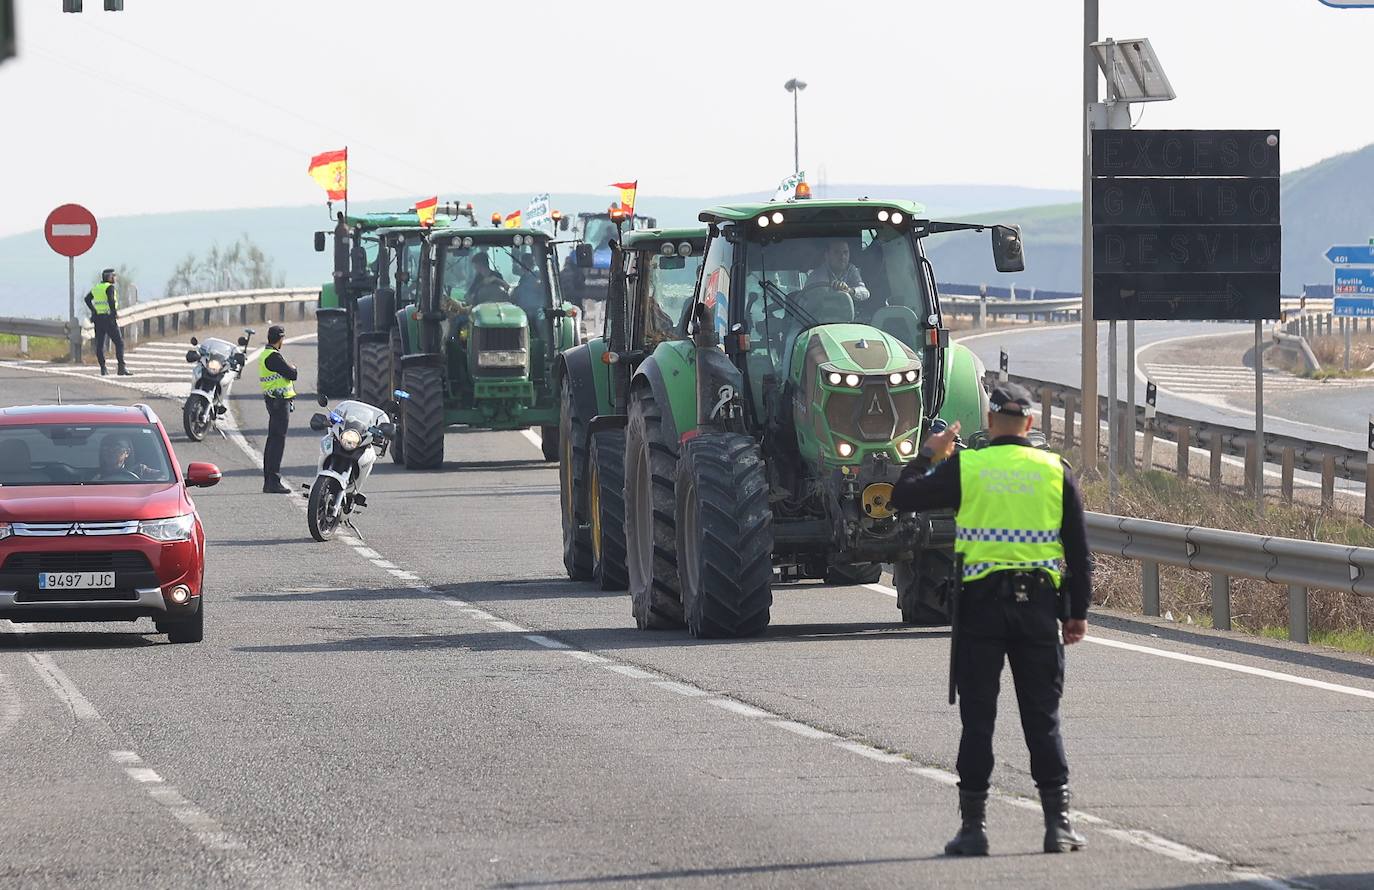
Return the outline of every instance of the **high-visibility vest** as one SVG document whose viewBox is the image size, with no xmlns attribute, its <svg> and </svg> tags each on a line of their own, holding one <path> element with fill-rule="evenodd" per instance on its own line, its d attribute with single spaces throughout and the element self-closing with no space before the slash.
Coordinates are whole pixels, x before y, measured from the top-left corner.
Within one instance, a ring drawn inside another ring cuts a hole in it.
<svg viewBox="0 0 1374 890">
<path fill-rule="evenodd" d="M 113 285 L 106 282 L 102 282 L 95 285 L 91 291 L 93 307 L 95 315 L 110 315 L 115 307 L 116 298 L 111 292 Z"/>
<path fill-rule="evenodd" d="M 956 513 L 956 551 L 963 556 L 963 581 L 969 582 L 1006 570 L 1045 571 L 1058 587 L 1062 576 L 1064 553 L 1060 535 L 1063 517 L 1064 465 L 1057 455 L 1035 448 L 1008 444 L 961 451 L 958 457 L 961 489 L 960 505 Z"/>
<path fill-rule="evenodd" d="M 270 356 L 279 352 L 278 350 L 269 346 L 263 349 L 259 359 L 260 384 L 264 395 L 271 398 L 283 398 L 288 399 L 295 398 L 296 395 L 292 381 L 288 380 L 279 373 L 269 370 L 267 366 L 267 361 Z"/>
</svg>

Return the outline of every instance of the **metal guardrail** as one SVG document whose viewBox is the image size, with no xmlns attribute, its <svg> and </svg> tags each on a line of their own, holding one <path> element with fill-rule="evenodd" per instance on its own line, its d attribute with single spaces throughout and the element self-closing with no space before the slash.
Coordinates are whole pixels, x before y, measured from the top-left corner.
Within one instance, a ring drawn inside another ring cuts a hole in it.
<svg viewBox="0 0 1374 890">
<path fill-rule="evenodd" d="M 1261 535 L 1089 512 L 1086 516 L 1089 548 L 1095 553 L 1135 560 L 1141 564 L 1142 609 L 1146 615 L 1159 616 L 1159 564 L 1173 565 L 1212 574 L 1212 626 L 1224 630 L 1230 630 L 1230 578 L 1239 577 L 1289 585 L 1289 628 L 1291 641 L 1308 643 L 1308 591 L 1313 588 L 1374 597 L 1374 549 Z"/>
<path fill-rule="evenodd" d="M 1081 312 L 1081 297 L 1055 298 L 1048 299 L 991 297 L 975 296 L 964 293 L 954 294 L 941 293 L 940 300 L 942 309 L 952 314 L 977 316 L 980 311 L 992 316 L 1004 315 L 1027 316 L 1033 318 L 1041 316 L 1058 316 L 1078 318 Z M 1280 298 L 1280 306 L 1286 317 L 1304 308 L 1310 313 L 1331 313 L 1333 300 L 1284 296 Z M 953 285 L 961 290 L 968 290 L 969 286 Z"/>
</svg>

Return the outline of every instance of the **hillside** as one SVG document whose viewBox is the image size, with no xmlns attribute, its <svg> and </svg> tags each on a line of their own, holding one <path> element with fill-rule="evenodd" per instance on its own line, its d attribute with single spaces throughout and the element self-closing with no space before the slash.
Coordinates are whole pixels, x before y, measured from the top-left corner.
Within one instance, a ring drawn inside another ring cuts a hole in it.
<svg viewBox="0 0 1374 890">
<path fill-rule="evenodd" d="M 330 226 L 324 203 L 307 206 L 154 214 L 101 219 L 98 247 L 77 261 L 77 283 L 83 289 L 95 281 L 102 266 L 133 267 L 143 300 L 160 296 L 173 266 L 189 252 L 201 254 L 213 244 L 227 245 L 246 233 L 273 259 L 289 285 L 323 281 L 328 277 L 328 260 L 312 251 L 312 231 Z M 0 238 L 0 315 L 59 316 L 66 314 L 67 262 L 48 249 L 39 230 Z M 865 184 L 818 186 L 817 196 L 893 195 L 914 197 L 941 215 L 958 215 L 990 211 L 1001 207 L 1066 200 L 1073 192 L 994 185 L 895 185 Z M 701 197 L 661 197 L 641 190 L 640 210 L 665 225 L 693 224 L 700 209 L 711 204 L 766 199 L 772 192 Z M 480 218 L 496 210 L 503 213 L 527 204 L 531 192 L 464 195 L 461 200 L 472 200 Z M 554 194 L 554 205 L 567 214 L 604 209 L 614 196 L 609 189 L 603 194 Z M 354 202 L 351 211 L 383 210 L 409 206 L 412 199 Z"/>
</svg>

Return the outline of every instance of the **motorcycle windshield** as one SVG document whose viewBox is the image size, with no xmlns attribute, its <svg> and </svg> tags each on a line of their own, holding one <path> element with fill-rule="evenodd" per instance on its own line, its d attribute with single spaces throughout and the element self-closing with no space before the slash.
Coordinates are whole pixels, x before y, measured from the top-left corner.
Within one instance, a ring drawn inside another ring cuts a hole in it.
<svg viewBox="0 0 1374 890">
<path fill-rule="evenodd" d="M 216 358 L 226 363 L 234 351 L 234 346 L 227 341 L 216 338 L 209 338 L 199 344 L 198 348 L 202 357 L 211 358 Z"/>
<path fill-rule="evenodd" d="M 344 421 L 345 426 L 365 430 L 371 426 L 387 421 L 388 417 L 385 412 L 366 403 L 354 400 L 349 400 L 339 403 L 332 411 L 334 422 Z"/>
</svg>

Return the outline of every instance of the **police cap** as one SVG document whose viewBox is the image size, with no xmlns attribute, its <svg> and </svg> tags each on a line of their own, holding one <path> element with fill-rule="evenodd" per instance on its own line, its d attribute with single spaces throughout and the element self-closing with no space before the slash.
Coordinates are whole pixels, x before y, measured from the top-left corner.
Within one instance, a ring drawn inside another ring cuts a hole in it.
<svg viewBox="0 0 1374 890">
<path fill-rule="evenodd" d="M 276 343 L 284 337 L 285 333 L 285 328 L 280 325 L 273 325 L 269 327 L 267 334 L 267 343 Z"/>
<path fill-rule="evenodd" d="M 1032 405 L 1032 397 L 1028 390 L 1022 386 L 1013 382 L 998 383 L 990 392 L 990 412 L 1016 416 L 1023 416 L 1027 414 Z"/>
</svg>

